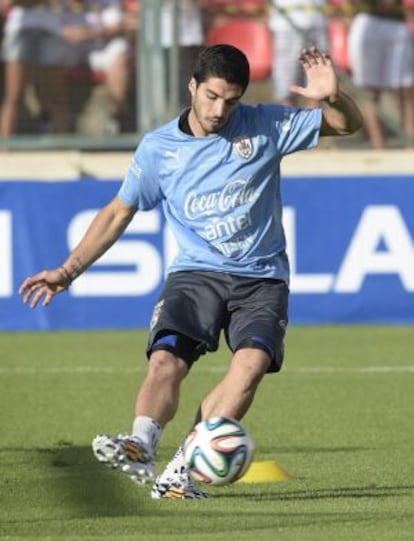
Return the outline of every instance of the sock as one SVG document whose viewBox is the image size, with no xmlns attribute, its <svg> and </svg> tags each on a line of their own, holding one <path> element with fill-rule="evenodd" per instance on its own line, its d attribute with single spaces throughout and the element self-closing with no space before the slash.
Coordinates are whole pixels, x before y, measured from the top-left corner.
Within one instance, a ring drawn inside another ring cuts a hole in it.
<svg viewBox="0 0 414 541">
<path fill-rule="evenodd" d="M 133 424 L 132 433 L 133 436 L 137 436 L 141 441 L 151 449 L 155 450 L 162 433 L 162 429 L 158 422 L 151 418 L 146 416 L 137 416 L 134 420 Z"/>
</svg>

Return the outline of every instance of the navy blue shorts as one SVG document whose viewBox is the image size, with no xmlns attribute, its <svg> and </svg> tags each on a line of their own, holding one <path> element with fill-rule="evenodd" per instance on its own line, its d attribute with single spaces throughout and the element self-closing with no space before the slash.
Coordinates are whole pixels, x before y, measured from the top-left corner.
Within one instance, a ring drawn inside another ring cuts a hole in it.
<svg viewBox="0 0 414 541">
<path fill-rule="evenodd" d="M 205 271 L 182 271 L 169 274 L 163 291 L 154 309 L 150 326 L 150 333 L 147 351 L 148 358 L 153 351 L 161 349 L 170 351 L 182 359 L 190 366 L 205 352 L 218 350 L 220 334 L 223 330 L 228 345 L 232 352 L 248 347 L 258 348 L 267 352 L 272 360 L 269 372 L 276 372 L 280 370 L 283 360 L 283 345 L 288 319 L 288 305 L 289 287 L 284 281 L 271 279 L 251 278 L 222 273 Z"/>
</svg>

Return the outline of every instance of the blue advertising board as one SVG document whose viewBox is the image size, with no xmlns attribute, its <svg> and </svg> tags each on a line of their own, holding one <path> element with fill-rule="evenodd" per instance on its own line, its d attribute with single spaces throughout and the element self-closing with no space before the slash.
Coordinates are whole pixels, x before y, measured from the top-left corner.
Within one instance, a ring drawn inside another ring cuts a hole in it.
<svg viewBox="0 0 414 541">
<path fill-rule="evenodd" d="M 166 271 L 176 249 L 174 241 L 160 209 L 137 214 L 119 241 L 83 275 L 75 281 L 69 291 L 59 295 L 49 307 L 33 310 L 23 305 L 18 294 L 18 288 L 24 278 L 44 268 L 53 268 L 62 263 L 80 239 L 96 212 L 114 197 L 120 186 L 121 179 L 98 181 L 84 178 L 76 181 L 41 182 L 35 181 L 0 181 L 0 330 L 132 328 L 148 327 L 153 307 L 161 290 Z M 294 324 L 345 323 L 414 323 L 414 175 L 389 176 L 305 177 L 288 177 L 283 180 L 284 222 L 292 273 L 291 284 L 290 321 Z"/>
</svg>

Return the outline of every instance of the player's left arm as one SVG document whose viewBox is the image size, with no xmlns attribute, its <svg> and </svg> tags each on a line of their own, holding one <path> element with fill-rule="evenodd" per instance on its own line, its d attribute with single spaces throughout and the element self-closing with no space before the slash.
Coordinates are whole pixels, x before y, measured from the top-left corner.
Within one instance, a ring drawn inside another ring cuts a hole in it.
<svg viewBox="0 0 414 541">
<path fill-rule="evenodd" d="M 363 123 L 362 115 L 357 105 L 353 99 L 339 88 L 339 82 L 330 55 L 320 52 L 317 48 L 303 49 L 299 60 L 305 72 L 307 83 L 305 87 L 295 85 L 291 87 L 291 91 L 302 96 L 307 99 L 316 100 L 322 103 L 322 122 L 320 130 L 320 136 L 347 135 L 353 134 L 361 128 Z"/>
<path fill-rule="evenodd" d="M 19 294 L 23 296 L 23 303 L 30 303 L 31 308 L 35 308 L 43 298 L 43 306 L 49 305 L 55 296 L 69 287 L 71 283 L 110 248 L 123 233 L 137 211 L 136 207 L 125 204 L 119 197 L 115 197 L 111 202 L 101 209 L 92 221 L 79 243 L 69 255 L 65 262 L 59 267 L 55 269 L 46 269 L 25 279 L 19 289 Z"/>
</svg>

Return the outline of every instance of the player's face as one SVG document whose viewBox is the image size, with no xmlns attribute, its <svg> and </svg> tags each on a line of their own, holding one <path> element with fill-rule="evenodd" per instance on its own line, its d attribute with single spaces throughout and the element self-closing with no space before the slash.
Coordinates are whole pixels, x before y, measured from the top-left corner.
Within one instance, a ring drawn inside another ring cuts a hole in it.
<svg viewBox="0 0 414 541">
<path fill-rule="evenodd" d="M 241 88 L 237 85 L 231 84 L 220 78 L 211 78 L 206 81 L 199 84 L 193 79 L 189 82 L 189 87 L 192 98 L 192 105 L 189 117 L 189 124 L 195 136 L 206 136 L 217 133 L 225 126 L 230 116 L 237 106 L 243 93 Z"/>
</svg>

